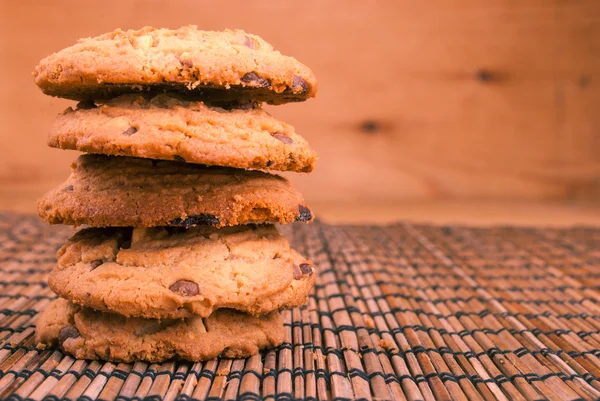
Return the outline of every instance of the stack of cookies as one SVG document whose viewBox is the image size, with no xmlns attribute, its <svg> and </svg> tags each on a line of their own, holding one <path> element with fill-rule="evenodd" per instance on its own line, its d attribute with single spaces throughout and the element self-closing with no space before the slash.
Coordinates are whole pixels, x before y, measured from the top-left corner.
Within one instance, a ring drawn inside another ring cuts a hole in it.
<svg viewBox="0 0 600 401">
<path fill-rule="evenodd" d="M 146 28 L 135 31 L 118 31 L 85 39 L 42 60 L 34 72 L 36 83 L 46 94 L 79 101 L 75 109 L 69 108 L 58 116 L 49 136 L 49 146 L 86 152 L 72 164 L 72 172 L 67 181 L 45 195 L 38 203 L 40 216 L 50 224 L 86 225 L 57 252 L 58 264 L 49 275 L 49 286 L 59 297 L 38 316 L 37 342 L 59 346 L 74 357 L 127 362 L 141 360 L 157 362 L 172 358 L 200 361 L 216 357 L 244 357 L 283 343 L 284 327 L 280 309 L 304 305 L 315 281 L 314 265 L 295 252 L 273 224 L 311 221 L 313 216 L 300 194 L 284 178 L 258 170 L 311 172 L 317 155 L 292 126 L 279 121 L 261 108 L 262 103 L 276 104 L 305 100 L 316 95 L 316 79 L 310 70 L 292 57 L 284 56 L 259 37 L 239 31 L 208 32 L 189 26 L 174 30 Z"/>
</svg>

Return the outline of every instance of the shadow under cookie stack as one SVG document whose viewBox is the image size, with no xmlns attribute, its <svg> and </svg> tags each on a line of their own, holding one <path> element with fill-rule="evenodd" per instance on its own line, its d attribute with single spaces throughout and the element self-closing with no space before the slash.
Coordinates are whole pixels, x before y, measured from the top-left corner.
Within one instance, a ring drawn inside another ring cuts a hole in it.
<svg viewBox="0 0 600 401">
<path fill-rule="evenodd" d="M 35 81 L 45 94 L 79 101 L 75 109 L 69 108 L 57 117 L 47 143 L 52 147 L 86 152 L 72 164 L 72 173 L 65 183 L 47 193 L 38 203 L 39 215 L 50 224 L 86 225 L 57 252 L 58 264 L 49 275 L 49 286 L 59 297 L 38 315 L 36 341 L 60 348 L 77 358 L 130 362 L 139 360 L 158 362 L 173 358 L 197 361 L 218 357 L 244 357 L 283 343 L 285 325 L 279 310 L 304 305 L 315 282 L 315 267 L 291 248 L 287 240 L 278 233 L 275 223 L 308 222 L 314 217 L 301 196 L 285 178 L 258 170 L 309 172 L 313 170 L 316 154 L 292 127 L 274 118 L 260 107 L 262 103 L 277 104 L 305 100 L 316 95 L 317 83 L 312 71 L 291 57 L 280 54 L 261 38 L 239 31 L 208 32 L 189 26 L 174 30 L 146 28 L 135 31 L 119 31 L 85 39 L 42 60 L 34 72 Z"/>
</svg>

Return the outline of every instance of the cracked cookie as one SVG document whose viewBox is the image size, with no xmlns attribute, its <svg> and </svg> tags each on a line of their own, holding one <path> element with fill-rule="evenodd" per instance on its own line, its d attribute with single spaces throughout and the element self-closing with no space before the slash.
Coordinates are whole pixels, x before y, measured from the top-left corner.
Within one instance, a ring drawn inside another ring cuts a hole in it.
<svg viewBox="0 0 600 401">
<path fill-rule="evenodd" d="M 219 227 L 250 223 L 287 223 L 297 221 L 310 221 L 313 217 L 300 193 L 295 190 L 287 180 L 279 176 L 262 172 L 220 167 L 209 167 L 187 163 L 116 156 L 92 155 L 81 155 L 72 165 L 72 172 L 67 181 L 44 195 L 38 202 L 38 212 L 41 218 L 51 224 L 87 225 L 95 227 L 118 226 L 144 227 L 209 225 Z"/>
<path fill-rule="evenodd" d="M 242 30 L 204 31 L 190 25 L 175 30 L 146 27 L 139 30 L 117 30 L 92 38 L 81 39 L 75 44 L 41 60 L 34 72 L 35 82 L 45 94 L 78 100 L 108 98 L 131 92 L 160 91 L 174 91 L 190 96 L 205 98 L 232 100 L 247 99 L 277 104 L 295 101 L 303 101 L 316 95 L 318 82 L 311 70 L 292 57 L 283 55 L 258 36 L 246 33 Z"/>
<path fill-rule="evenodd" d="M 184 320 L 178 319 L 169 319 L 161 320 L 138 318 L 126 318 L 119 315 L 100 312 L 77 306 L 64 299 L 57 299 L 38 315 L 36 334 L 36 342 L 54 346 L 58 345 L 67 353 L 79 359 L 99 359 L 117 362 L 132 362 L 142 360 L 150 362 L 161 362 L 173 358 L 197 361 L 212 359 L 220 355 L 229 358 L 240 358 L 255 354 L 262 349 L 275 347 L 281 344 L 284 338 L 284 323 L 280 312 L 274 312 L 258 317 L 227 309 L 219 310 L 207 318 L 193 317 Z"/>
<path fill-rule="evenodd" d="M 57 148 L 78 150 L 85 152 L 168 160 L 176 160 L 194 163 L 251 169 L 309 172 L 313 170 L 316 155 L 304 138 L 297 134 L 293 127 L 278 120 L 259 107 L 228 110 L 218 107 L 210 107 L 202 102 L 190 101 L 167 95 L 145 96 L 128 94 L 112 99 L 98 105 L 91 101 L 81 102 L 75 110 L 69 108 L 57 117 L 48 139 L 48 145 Z"/>
<path fill-rule="evenodd" d="M 59 296 L 80 305 L 102 311 L 118 313 L 127 317 L 164 318 L 183 318 L 195 315 L 206 317 L 219 308 L 230 308 L 257 315 L 280 309 L 300 306 L 305 303 L 315 281 L 314 266 L 290 247 L 288 242 L 273 225 L 246 225 L 218 229 L 204 226 L 187 229 L 177 228 L 90 228 L 79 231 L 57 253 L 58 263 L 48 278 L 50 288 Z"/>
</svg>

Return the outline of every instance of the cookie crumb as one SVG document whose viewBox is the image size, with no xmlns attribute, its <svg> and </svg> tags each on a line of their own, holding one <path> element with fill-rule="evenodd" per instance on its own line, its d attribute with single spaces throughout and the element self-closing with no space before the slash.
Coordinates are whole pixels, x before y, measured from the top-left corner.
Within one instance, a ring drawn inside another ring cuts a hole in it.
<svg viewBox="0 0 600 401">
<path fill-rule="evenodd" d="M 395 343 L 391 340 L 387 338 L 383 338 L 379 340 L 379 345 L 384 349 L 388 350 L 396 348 L 395 345 Z"/>
</svg>

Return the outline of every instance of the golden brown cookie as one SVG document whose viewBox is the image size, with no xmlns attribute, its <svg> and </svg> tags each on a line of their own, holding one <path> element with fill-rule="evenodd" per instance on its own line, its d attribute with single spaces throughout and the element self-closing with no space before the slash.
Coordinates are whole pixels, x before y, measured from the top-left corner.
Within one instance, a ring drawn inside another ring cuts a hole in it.
<svg viewBox="0 0 600 401">
<path fill-rule="evenodd" d="M 201 102 L 184 100 L 166 95 L 158 95 L 153 97 L 130 94 L 111 99 L 97 106 L 92 102 L 81 102 L 75 110 L 69 108 L 57 117 L 48 139 L 49 146 L 58 148 L 79 150 L 85 152 L 168 160 L 182 160 L 193 163 L 251 169 L 309 172 L 313 170 L 317 155 L 302 137 L 296 133 L 293 127 L 276 119 L 260 107 L 229 110 L 217 107 L 210 107 Z"/>
<path fill-rule="evenodd" d="M 315 281 L 314 266 L 291 248 L 288 242 L 273 225 L 246 225 L 218 229 L 204 226 L 187 229 L 175 228 L 125 228 L 83 229 L 72 237 L 57 253 L 58 264 L 49 275 L 49 286 L 56 294 L 79 305 L 102 311 L 118 313 L 127 317 L 166 318 L 183 318 L 195 315 L 206 317 L 218 308 L 231 308 L 255 315 L 263 314 L 279 309 L 301 306 L 305 303 Z"/>
<path fill-rule="evenodd" d="M 284 338 L 284 322 L 278 311 L 258 317 L 226 309 L 219 310 L 207 318 L 194 317 L 187 319 L 167 319 L 161 320 L 138 318 L 126 318 L 120 315 L 99 312 L 77 306 L 64 299 L 57 299 L 41 312 L 37 321 L 36 342 L 53 346 L 59 346 L 67 353 L 79 359 L 99 359 L 118 362 L 132 362 L 137 361 L 160 362 L 173 358 L 195 361 L 209 360 L 220 355 L 230 358 L 246 357 L 257 353 L 262 349 L 275 347 L 281 344 Z"/>
<path fill-rule="evenodd" d="M 49 224 L 87 225 L 95 227 L 118 226 L 142 227 L 211 225 L 219 227 L 250 223 L 309 221 L 313 218 L 311 211 L 307 208 L 301 195 L 282 177 L 262 172 L 218 167 L 208 167 L 187 163 L 102 155 L 82 155 L 73 163 L 71 176 L 65 182 L 45 195 L 38 203 L 38 214 Z"/>
<path fill-rule="evenodd" d="M 292 57 L 283 55 L 259 37 L 240 30 L 216 32 L 199 30 L 196 26 L 185 26 L 176 30 L 146 28 L 124 31 L 119 29 L 93 38 L 80 39 L 76 44 L 44 58 L 34 70 L 35 83 L 48 95 L 80 100 L 114 97 L 124 93 L 151 91 L 176 91 L 188 96 L 230 99 L 248 99 L 278 104 L 293 101 L 302 101 L 315 96 L 317 91 L 317 81 L 311 70 Z"/>
</svg>

